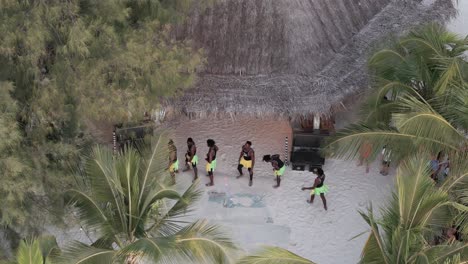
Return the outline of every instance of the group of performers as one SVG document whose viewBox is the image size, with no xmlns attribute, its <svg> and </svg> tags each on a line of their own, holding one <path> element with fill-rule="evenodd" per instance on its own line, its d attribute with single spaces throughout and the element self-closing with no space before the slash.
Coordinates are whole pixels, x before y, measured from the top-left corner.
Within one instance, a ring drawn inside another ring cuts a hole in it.
<svg viewBox="0 0 468 264">
<path fill-rule="evenodd" d="M 242 146 L 237 167 L 239 174 L 237 178 L 243 177 L 243 168 L 247 169 L 249 173 L 249 186 L 253 186 L 253 174 L 255 162 L 255 152 L 252 146 L 252 142 L 248 141 Z M 302 187 L 302 190 L 311 190 L 311 198 L 306 202 L 313 203 L 315 195 L 320 195 L 325 209 L 327 210 L 326 200 L 324 194 L 328 191 L 328 187 L 324 184 L 325 174 L 321 168 L 317 168 L 313 171 L 317 176 L 312 187 Z M 217 164 L 216 157 L 218 151 L 218 147 L 213 139 L 207 139 L 207 145 L 209 149 L 205 159 L 206 161 L 206 171 L 210 181 L 206 186 L 214 186 L 214 173 Z M 193 169 L 194 173 L 193 181 L 198 180 L 198 171 L 197 167 L 199 160 L 198 160 L 196 144 L 192 138 L 187 138 L 187 151 L 185 155 L 185 165 L 184 172 Z M 276 184 L 272 187 L 276 188 L 280 187 L 281 180 L 286 168 L 284 161 L 280 160 L 280 155 L 275 154 L 273 155 L 263 155 L 263 161 L 266 162 L 271 163 L 274 172 Z M 175 173 L 177 173 L 179 169 L 179 163 L 177 157 L 177 150 L 173 140 L 169 140 L 168 144 L 169 152 L 169 163 L 168 168 L 173 182 L 175 185 Z"/>
</svg>

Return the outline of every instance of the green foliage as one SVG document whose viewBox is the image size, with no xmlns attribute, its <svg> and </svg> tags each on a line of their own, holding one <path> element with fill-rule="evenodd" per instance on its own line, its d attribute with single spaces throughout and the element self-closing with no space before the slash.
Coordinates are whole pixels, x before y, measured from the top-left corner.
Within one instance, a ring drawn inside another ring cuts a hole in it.
<svg viewBox="0 0 468 264">
<path fill-rule="evenodd" d="M 149 154 L 141 156 L 135 149 L 128 148 L 114 157 L 111 150 L 95 147 L 85 166 L 77 188 L 67 192 L 68 199 L 75 207 L 76 212 L 85 227 L 94 230 L 98 233 L 98 239 L 91 245 L 76 242 L 66 248 L 60 259 L 62 263 L 133 263 L 144 258 L 156 263 L 229 263 L 236 246 L 216 226 L 202 220 L 191 223 L 183 222 L 183 217 L 192 210 L 192 206 L 200 197 L 201 193 L 193 184 L 182 194 L 168 187 L 170 176 L 166 169 L 168 138 L 160 136 Z"/>
<path fill-rule="evenodd" d="M 367 213 L 360 212 L 365 221 L 369 224 L 371 231 L 362 253 L 361 263 L 444 263 L 458 258 L 463 261 L 468 261 L 468 245 L 460 242 L 443 241 L 439 245 L 434 245 L 435 239 L 447 228 L 459 225 L 462 230 L 466 229 L 466 219 L 468 208 L 459 203 L 450 200 L 450 188 L 437 188 L 429 177 L 430 173 L 427 170 L 427 162 L 420 158 L 413 158 L 403 163 L 398 170 L 395 190 L 389 203 L 382 208 L 382 215 L 380 219 L 376 219 L 371 207 Z M 463 171 L 462 175 L 456 174 L 450 177 L 458 179 L 467 175 L 468 167 L 465 163 L 460 166 L 457 171 Z M 459 223 L 457 219 L 465 219 Z M 452 184 L 452 188 L 457 184 Z"/>
<path fill-rule="evenodd" d="M 17 259 L 19 264 L 43 264 L 43 257 L 40 250 L 39 241 L 35 240 L 31 241 L 27 241 L 23 240 L 20 244 L 18 252 Z"/>
<path fill-rule="evenodd" d="M 31 166 L 24 162 L 22 155 L 25 153 L 19 152 L 20 144 L 22 140 L 21 132 L 16 121 L 16 116 L 18 109 L 16 101 L 11 98 L 10 93 L 13 89 L 11 83 L 0 82 L 0 132 L 3 135 L 0 140 L 0 173 L 2 176 L 2 181 L 0 185 L 0 195 L 2 199 L 0 206 L 1 224 L 8 224 L 15 222 L 24 224 L 25 219 L 25 215 L 22 211 L 25 207 L 25 197 L 28 192 L 32 192 L 37 189 L 38 182 L 33 178 L 26 177 L 31 171 Z"/>
<path fill-rule="evenodd" d="M 0 172 L 2 176 L 0 187 L 0 224 L 9 226 L 18 231 L 40 226 L 46 219 L 59 215 L 62 207 L 61 190 L 69 188 L 73 185 L 69 170 L 80 162 L 80 153 L 88 148 L 91 140 L 84 124 L 89 120 L 104 120 L 121 123 L 138 119 L 144 111 L 157 108 L 161 98 L 175 95 L 191 85 L 195 77 L 195 69 L 204 62 L 201 51 L 192 50 L 190 43 L 177 41 L 171 37 L 171 23 L 182 21 L 194 4 L 193 0 L 124 0 L 104 0 L 100 1 L 82 0 L 63 1 L 57 0 L 0 0 L 0 131 L 3 137 L 0 141 Z"/>
<path fill-rule="evenodd" d="M 452 157 L 459 154 L 468 142 L 463 131 L 468 131 L 468 63 L 464 54 L 468 49 L 468 38 L 462 39 L 436 24 L 432 24 L 417 30 L 398 40 L 396 45 L 392 48 L 379 51 L 373 55 L 369 62 L 370 70 L 374 89 L 373 93 L 362 107 L 362 118 L 359 123 L 351 125 L 330 139 L 328 150 L 332 155 L 339 157 L 353 158 L 358 155 L 360 146 L 366 141 L 372 145 L 372 158 L 377 157 L 383 146 L 387 146 L 392 152 L 393 160 L 398 161 L 419 153 L 433 154 L 442 151 L 450 153 Z"/>
<path fill-rule="evenodd" d="M 25 239 L 21 241 L 18 249 L 16 261 L 17 264 L 50 264 L 52 258 L 57 256 L 60 252 L 55 237 L 51 236 L 44 236 L 34 239 Z"/>
</svg>

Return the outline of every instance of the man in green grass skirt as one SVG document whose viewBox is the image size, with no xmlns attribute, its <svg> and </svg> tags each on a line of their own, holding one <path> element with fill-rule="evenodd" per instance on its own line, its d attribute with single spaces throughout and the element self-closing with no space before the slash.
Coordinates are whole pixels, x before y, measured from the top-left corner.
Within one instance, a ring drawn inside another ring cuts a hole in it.
<svg viewBox="0 0 468 264">
<path fill-rule="evenodd" d="M 310 195 L 310 200 L 307 200 L 307 202 L 312 204 L 316 195 L 320 195 L 321 198 L 323 202 L 324 208 L 327 211 L 327 207 L 325 195 L 328 191 L 328 186 L 324 184 L 325 179 L 325 175 L 323 170 L 320 168 L 315 168 L 314 170 L 314 174 L 318 175 L 317 176 L 312 187 L 303 187 L 300 189 L 305 190 L 311 190 Z"/>
<path fill-rule="evenodd" d="M 175 177 L 175 173 L 178 173 L 179 161 L 178 163 L 177 154 L 177 150 L 175 145 L 172 139 L 170 139 L 168 143 L 169 155 L 169 160 L 168 169 L 170 173 L 172 179 L 172 183 L 175 184 L 176 182 Z"/>
<path fill-rule="evenodd" d="M 193 182 L 195 182 L 198 178 L 198 171 L 197 167 L 198 161 L 198 157 L 196 153 L 197 150 L 196 145 L 192 138 L 188 138 L 187 141 L 187 148 L 188 146 L 187 152 L 185 156 L 186 158 L 185 163 L 186 161 L 186 168 L 183 170 L 184 172 L 190 170 L 191 165 L 194 171 L 194 177 Z"/>
<path fill-rule="evenodd" d="M 209 147 L 209 151 L 208 151 L 206 160 L 207 162 L 206 166 L 206 170 L 210 179 L 210 182 L 205 185 L 208 186 L 213 186 L 214 184 L 214 171 L 217 165 L 216 156 L 218 149 L 213 139 L 208 139 L 207 142 L 207 146 Z"/>
</svg>

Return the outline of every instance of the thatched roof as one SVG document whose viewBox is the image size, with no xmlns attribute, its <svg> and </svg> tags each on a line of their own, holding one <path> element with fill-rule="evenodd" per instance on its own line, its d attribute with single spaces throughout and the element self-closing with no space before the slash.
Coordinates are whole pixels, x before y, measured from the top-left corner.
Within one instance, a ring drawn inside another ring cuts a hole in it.
<svg viewBox="0 0 468 264">
<path fill-rule="evenodd" d="M 192 39 L 195 47 L 205 49 L 208 59 L 207 64 L 194 88 L 187 91 L 184 96 L 168 104 L 182 113 L 194 116 L 223 112 L 228 114 L 273 115 L 295 116 L 314 113 L 327 114 L 348 95 L 361 91 L 367 87 L 366 64 L 368 54 L 382 38 L 392 33 L 399 33 L 425 21 L 434 20 L 439 14 L 442 6 L 444 10 L 454 8 L 449 4 L 452 0 L 438 0 L 429 4 L 420 4 L 418 0 L 259 0 L 217 0 L 217 5 L 202 12 L 194 12 L 189 20 L 178 28 L 176 34 L 178 39 Z"/>
</svg>

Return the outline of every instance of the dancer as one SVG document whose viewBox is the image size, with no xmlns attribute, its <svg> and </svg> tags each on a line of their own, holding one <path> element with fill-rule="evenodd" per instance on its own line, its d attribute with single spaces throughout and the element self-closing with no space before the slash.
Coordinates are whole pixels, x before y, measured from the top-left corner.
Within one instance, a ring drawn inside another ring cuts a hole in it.
<svg viewBox="0 0 468 264">
<path fill-rule="evenodd" d="M 210 179 L 210 183 L 207 183 L 206 186 L 213 186 L 214 184 L 214 174 L 213 174 L 216 167 L 216 156 L 218 149 L 213 139 L 208 139 L 207 142 L 209 149 L 206 160 L 207 161 L 206 170 Z"/>
<path fill-rule="evenodd" d="M 193 182 L 195 182 L 198 178 L 198 168 L 197 170 L 198 157 L 196 154 L 197 149 L 195 143 L 192 138 L 188 138 L 187 141 L 187 148 L 188 146 L 187 152 L 185 156 L 186 157 L 185 162 L 185 167 L 184 172 L 190 170 L 190 165 L 191 165 L 194 171 L 194 177 Z"/>
<path fill-rule="evenodd" d="M 271 162 L 271 164 L 273 168 L 274 173 L 276 177 L 277 185 L 272 186 L 275 188 L 276 188 L 280 187 L 281 177 L 284 173 L 285 169 L 285 165 L 283 161 L 278 157 L 281 157 L 277 154 L 273 155 L 264 155 L 263 157 L 263 161 L 267 162 Z"/>
<path fill-rule="evenodd" d="M 312 187 L 303 187 L 300 189 L 305 190 L 311 190 L 310 195 L 311 195 L 310 200 L 307 200 L 308 203 L 312 204 L 316 195 L 320 195 L 321 198 L 323 202 L 324 208 L 327 211 L 327 207 L 325 195 L 328 191 L 328 186 L 324 184 L 325 179 L 325 175 L 322 169 L 320 168 L 315 168 L 314 170 L 314 174 L 318 175 L 317 176 Z"/>
<path fill-rule="evenodd" d="M 236 177 L 239 178 L 243 176 L 243 173 L 242 168 L 244 167 L 248 169 L 250 177 L 249 186 L 252 186 L 253 182 L 253 170 L 255 163 L 255 156 L 254 151 L 251 147 L 252 143 L 248 140 L 243 146 L 240 153 L 239 159 L 238 170 L 240 174 L 240 175 Z"/>
<path fill-rule="evenodd" d="M 179 165 L 177 157 L 177 149 L 172 139 L 170 139 L 168 143 L 169 155 L 169 164 L 167 169 L 169 170 L 172 179 L 172 183 L 175 184 L 176 182 L 175 177 L 175 173 L 178 173 L 178 169 Z"/>
</svg>

